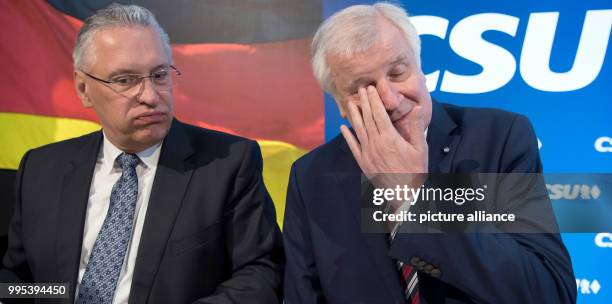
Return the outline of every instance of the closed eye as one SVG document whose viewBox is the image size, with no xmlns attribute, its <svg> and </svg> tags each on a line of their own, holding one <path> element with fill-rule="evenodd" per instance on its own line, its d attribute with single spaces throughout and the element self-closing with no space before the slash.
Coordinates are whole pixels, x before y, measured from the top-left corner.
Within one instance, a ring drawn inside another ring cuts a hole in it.
<svg viewBox="0 0 612 304">
<path fill-rule="evenodd" d="M 389 76 L 392 80 L 397 81 L 402 81 L 406 79 L 409 75 L 409 72 L 404 70 L 402 71 L 393 71 L 389 73 Z"/>
</svg>

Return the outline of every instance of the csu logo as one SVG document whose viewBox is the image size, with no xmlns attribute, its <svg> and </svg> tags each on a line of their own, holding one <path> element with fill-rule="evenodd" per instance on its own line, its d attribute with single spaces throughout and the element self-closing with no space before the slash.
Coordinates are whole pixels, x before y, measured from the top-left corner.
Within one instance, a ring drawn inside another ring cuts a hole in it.
<svg viewBox="0 0 612 304">
<path fill-rule="evenodd" d="M 547 184 L 546 187 L 548 191 L 549 197 L 552 200 L 564 199 L 569 200 L 581 199 L 583 200 L 598 199 L 601 193 L 600 188 L 596 185 L 591 186 L 583 184 Z"/>
<path fill-rule="evenodd" d="M 604 136 L 597 138 L 597 139 L 594 144 L 595 148 L 596 151 L 601 152 L 612 152 L 612 138 Z"/>
<path fill-rule="evenodd" d="M 577 287 L 578 292 L 584 295 L 589 294 L 596 294 L 601 290 L 601 286 L 598 280 L 596 279 L 589 281 L 591 280 L 583 279 L 578 279 L 577 277 L 576 281 Z"/>
<path fill-rule="evenodd" d="M 538 90 L 553 92 L 561 92 L 577 90 L 587 86 L 596 79 L 600 72 L 604 61 L 612 26 L 612 9 L 586 11 L 581 33 L 571 69 L 562 73 L 550 70 L 550 60 L 555 36 L 563 36 L 563 33 L 556 33 L 559 12 L 543 12 L 531 13 L 527 21 L 525 36 L 519 58 L 504 48 L 484 39 L 482 34 L 488 31 L 498 31 L 515 38 L 521 20 L 514 16 L 497 13 L 482 13 L 469 16 L 459 21 L 449 31 L 449 20 L 442 17 L 429 15 L 415 16 L 411 18 L 419 35 L 429 35 L 444 40 L 448 39 L 450 47 L 458 56 L 482 66 L 482 71 L 475 75 L 466 75 L 445 71 L 437 70 L 426 75 L 427 85 L 430 91 L 435 91 L 441 76 L 440 91 L 445 92 L 465 94 L 473 94 L 489 92 L 501 88 L 513 78 L 517 68 L 526 84 Z"/>
<path fill-rule="evenodd" d="M 605 248 L 612 248 L 612 233 L 598 233 L 595 237 L 595 243 L 598 247 Z"/>
</svg>

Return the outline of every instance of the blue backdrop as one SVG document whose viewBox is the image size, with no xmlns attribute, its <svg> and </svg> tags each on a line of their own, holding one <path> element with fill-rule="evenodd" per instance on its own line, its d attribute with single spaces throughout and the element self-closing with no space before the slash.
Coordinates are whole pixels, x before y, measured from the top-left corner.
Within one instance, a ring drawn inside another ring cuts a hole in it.
<svg viewBox="0 0 612 304">
<path fill-rule="evenodd" d="M 432 96 L 439 101 L 469 106 L 501 108 L 526 115 L 532 122 L 541 145 L 540 151 L 546 173 L 580 173 L 588 175 L 577 179 L 576 175 L 556 175 L 546 182 L 560 223 L 569 222 L 584 214 L 569 211 L 580 207 L 598 211 L 600 218 L 612 220 L 612 211 L 609 179 L 602 181 L 602 174 L 589 176 L 588 173 L 612 173 L 612 68 L 609 41 L 612 24 L 612 1 L 441 1 L 402 1 L 421 35 L 422 45 L 421 58 Z M 564 233 L 563 238 L 570 252 L 575 271 L 578 293 L 578 303 L 612 303 L 612 234 L 594 229 L 588 233 Z M 326 141 L 338 135 L 341 121 L 332 97 L 325 96 Z M 372 3 L 376 1 L 335 1 L 324 1 L 324 18 L 351 4 Z"/>
</svg>

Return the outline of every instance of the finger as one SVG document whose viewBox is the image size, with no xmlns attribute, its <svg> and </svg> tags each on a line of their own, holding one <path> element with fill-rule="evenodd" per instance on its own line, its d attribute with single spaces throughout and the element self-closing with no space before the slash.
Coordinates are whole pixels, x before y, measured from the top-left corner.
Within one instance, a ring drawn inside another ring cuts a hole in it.
<svg viewBox="0 0 612 304">
<path fill-rule="evenodd" d="M 415 106 L 409 114 L 408 118 L 409 124 L 410 143 L 417 148 L 426 147 L 426 141 L 424 132 L 424 119 L 422 113 L 422 106 Z"/>
<path fill-rule="evenodd" d="M 340 130 L 348 145 L 353 155 L 359 164 L 361 163 L 361 148 L 360 144 L 352 133 L 349 129 L 349 128 L 344 125 L 340 125 Z"/>
<path fill-rule="evenodd" d="M 361 101 L 360 106 L 366 131 L 369 137 L 377 136 L 379 133 L 373 118 L 369 100 L 368 101 L 368 96 L 367 92 L 365 88 L 359 88 L 359 92 L 360 100 Z"/>
<path fill-rule="evenodd" d="M 377 91 L 377 89 L 373 86 L 367 86 L 367 92 L 369 104 L 372 111 L 373 118 L 378 130 L 382 133 L 385 133 L 390 131 L 395 130 L 393 126 L 389 116 Z"/>
<path fill-rule="evenodd" d="M 363 143 L 367 142 L 368 138 L 367 132 L 364 126 L 364 123 L 361 115 L 362 115 L 357 107 L 353 101 L 347 101 L 348 116 L 349 120 L 355 131 L 360 142 Z"/>
</svg>

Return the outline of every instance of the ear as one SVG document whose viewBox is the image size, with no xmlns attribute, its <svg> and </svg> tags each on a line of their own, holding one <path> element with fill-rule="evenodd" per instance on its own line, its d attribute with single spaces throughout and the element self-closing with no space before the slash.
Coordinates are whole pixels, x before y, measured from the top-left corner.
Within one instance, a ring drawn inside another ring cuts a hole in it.
<svg viewBox="0 0 612 304">
<path fill-rule="evenodd" d="M 78 96 L 81 100 L 82 104 L 85 108 L 90 108 L 93 106 L 88 95 L 88 89 L 86 81 L 85 83 L 85 78 L 86 76 L 80 72 L 76 70 L 75 70 L 73 75 L 75 87 Z"/>
<path fill-rule="evenodd" d="M 342 99 L 344 98 L 337 88 L 336 85 L 336 75 L 332 73 L 331 72 L 331 77 L 332 81 L 330 85 L 330 87 L 328 87 L 326 91 L 333 97 L 336 104 L 338 108 L 340 115 L 343 119 L 347 119 L 347 117 L 345 105 L 347 104 L 346 100 Z"/>
<path fill-rule="evenodd" d="M 342 118 L 345 119 L 347 118 L 346 111 L 344 105 L 345 103 L 342 102 L 340 97 L 338 97 L 335 95 L 333 95 L 333 97 L 335 101 L 339 111 Z"/>
</svg>

